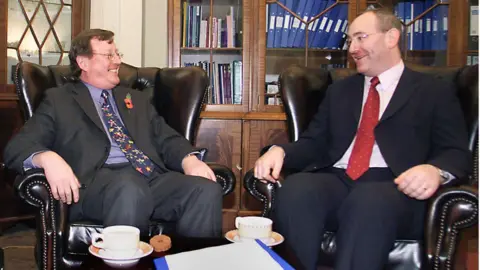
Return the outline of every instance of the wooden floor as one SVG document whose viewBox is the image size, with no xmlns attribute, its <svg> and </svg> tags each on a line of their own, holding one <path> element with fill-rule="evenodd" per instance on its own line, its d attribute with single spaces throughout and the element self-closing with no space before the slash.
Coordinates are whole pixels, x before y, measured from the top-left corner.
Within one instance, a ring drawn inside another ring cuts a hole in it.
<svg viewBox="0 0 480 270">
<path fill-rule="evenodd" d="M 460 237 L 460 241 L 459 248 L 455 262 L 456 262 L 454 270 L 479 270 L 478 251 L 478 226 L 474 226 L 474 228 L 467 229 L 464 233 L 461 233 Z"/>
</svg>

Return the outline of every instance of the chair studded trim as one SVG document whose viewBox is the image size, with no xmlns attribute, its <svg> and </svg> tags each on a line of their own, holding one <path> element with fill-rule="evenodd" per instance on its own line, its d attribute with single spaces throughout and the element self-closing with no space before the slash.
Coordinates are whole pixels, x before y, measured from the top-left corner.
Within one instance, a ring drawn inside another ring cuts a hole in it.
<svg viewBox="0 0 480 270">
<path fill-rule="evenodd" d="M 452 205 L 459 202 L 464 202 L 474 207 L 472 215 L 466 219 L 461 220 L 456 222 L 452 224 L 450 231 L 449 248 L 448 246 L 447 257 L 445 261 L 445 268 L 441 266 L 441 254 L 439 254 L 442 249 L 442 245 L 445 235 L 445 230 L 443 229 L 439 230 L 439 234 L 437 240 L 436 254 L 435 255 L 433 269 L 437 270 L 440 269 L 454 269 L 452 264 L 455 251 L 456 239 L 459 232 L 458 229 L 465 225 L 472 224 L 476 219 L 478 215 L 478 201 L 474 201 L 463 198 L 453 198 L 447 202 L 442 209 L 440 220 L 440 228 L 447 228 L 447 216 L 451 211 Z"/>
<path fill-rule="evenodd" d="M 39 205 L 40 214 L 40 218 L 42 223 L 43 230 L 42 231 L 43 233 L 41 241 L 42 247 L 42 269 L 46 270 L 53 269 L 53 270 L 57 269 L 57 262 L 54 255 L 58 252 L 57 247 L 57 236 L 55 214 L 55 201 L 52 194 L 49 184 L 44 181 L 34 180 L 25 187 L 27 196 L 28 198 Z M 49 210 L 47 208 L 43 201 L 36 198 L 31 192 L 34 185 L 43 185 L 48 191 L 50 206 Z M 48 254 L 48 244 L 51 240 L 52 244 L 52 254 Z M 50 220 L 50 227 L 47 223 L 47 217 L 46 213 L 48 210 L 49 212 Z"/>
</svg>

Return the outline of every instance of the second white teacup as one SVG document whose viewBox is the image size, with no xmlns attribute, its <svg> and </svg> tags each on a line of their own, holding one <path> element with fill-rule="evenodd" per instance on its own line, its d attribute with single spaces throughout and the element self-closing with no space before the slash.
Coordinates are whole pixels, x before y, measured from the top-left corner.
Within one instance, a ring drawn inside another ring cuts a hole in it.
<svg viewBox="0 0 480 270">
<path fill-rule="evenodd" d="M 92 235 L 92 245 L 98 248 L 104 249 L 106 253 L 113 258 L 120 259 L 127 259 L 133 257 L 136 253 L 138 251 L 140 235 L 140 231 L 137 227 L 121 225 L 117 225 L 115 226 L 110 226 L 105 228 L 101 234 L 96 233 Z M 99 241 L 101 239 L 104 241 Z"/>
<path fill-rule="evenodd" d="M 272 233 L 272 220 L 267 218 L 254 216 L 249 216 L 245 217 L 237 217 L 235 220 L 235 225 L 238 230 L 238 234 L 240 238 L 259 239 L 263 239 L 270 238 Z"/>
</svg>

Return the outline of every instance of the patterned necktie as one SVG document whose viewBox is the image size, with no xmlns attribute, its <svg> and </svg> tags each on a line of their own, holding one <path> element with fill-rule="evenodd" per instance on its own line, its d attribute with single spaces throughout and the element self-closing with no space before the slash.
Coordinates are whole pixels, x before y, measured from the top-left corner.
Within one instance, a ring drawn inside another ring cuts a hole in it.
<svg viewBox="0 0 480 270">
<path fill-rule="evenodd" d="M 379 95 L 375 87 L 380 83 L 378 77 L 372 78 L 366 103 L 365 103 L 359 127 L 357 131 L 356 139 L 353 148 L 348 164 L 346 172 L 349 177 L 353 180 L 357 179 L 369 169 L 370 160 L 375 140 L 374 129 L 378 122 L 380 101 L 379 100 Z"/>
<path fill-rule="evenodd" d="M 139 149 L 135 145 L 133 141 L 128 134 L 126 129 L 121 122 L 114 112 L 109 99 L 109 94 L 106 90 L 102 90 L 101 96 L 104 100 L 104 102 L 101 109 L 103 113 L 103 118 L 111 137 L 113 138 L 132 165 L 136 170 L 146 176 L 150 175 L 154 168 L 152 161 Z"/>
</svg>

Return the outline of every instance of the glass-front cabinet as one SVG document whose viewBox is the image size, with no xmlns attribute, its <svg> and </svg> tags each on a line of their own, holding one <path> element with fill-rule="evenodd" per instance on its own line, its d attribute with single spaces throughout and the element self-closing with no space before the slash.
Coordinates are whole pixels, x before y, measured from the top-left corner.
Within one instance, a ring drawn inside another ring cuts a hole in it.
<svg viewBox="0 0 480 270">
<path fill-rule="evenodd" d="M 204 111 L 227 111 L 238 112 L 245 111 L 248 98 L 244 90 L 244 71 L 246 48 L 248 51 L 248 43 L 245 47 L 244 34 L 244 23 L 245 17 L 243 13 L 245 1 L 239 0 L 182 0 L 172 2 L 174 12 L 180 15 L 175 17 L 180 28 L 174 34 L 177 38 L 170 41 L 180 48 L 179 52 L 171 56 L 170 65 L 179 67 L 192 66 L 198 66 L 205 70 L 209 76 L 210 84 L 205 101 Z"/>
<path fill-rule="evenodd" d="M 12 84 L 12 68 L 20 61 L 27 61 L 42 65 L 69 64 L 68 53 L 72 36 L 72 0 L 8 0 L 8 18 L 7 41 L 7 82 Z"/>
</svg>

